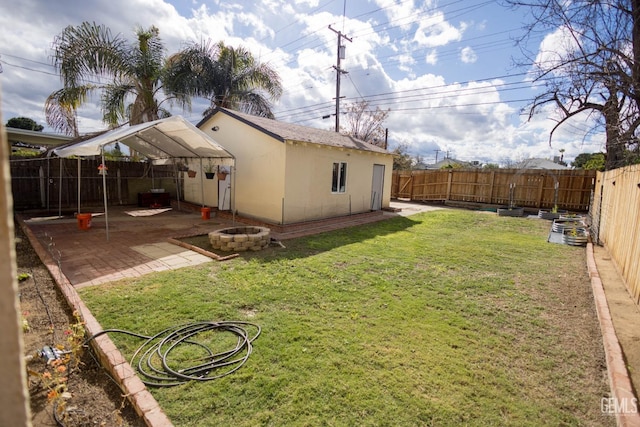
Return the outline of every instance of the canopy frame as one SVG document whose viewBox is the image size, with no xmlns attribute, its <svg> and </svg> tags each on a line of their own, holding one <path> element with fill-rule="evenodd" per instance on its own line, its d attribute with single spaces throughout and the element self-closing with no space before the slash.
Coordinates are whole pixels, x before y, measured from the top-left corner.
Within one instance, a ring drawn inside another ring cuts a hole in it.
<svg viewBox="0 0 640 427">
<path fill-rule="evenodd" d="M 78 156 L 78 213 L 80 213 L 81 176 L 80 167 L 80 158 L 101 156 L 101 164 L 105 165 L 105 146 L 117 142 L 121 143 L 142 154 L 150 160 L 151 168 L 155 164 L 166 164 L 168 160 L 173 160 L 177 191 L 179 196 L 179 182 L 175 165 L 175 159 L 184 159 L 188 158 L 199 160 L 200 170 L 203 170 L 203 159 L 223 159 L 223 163 L 229 162 L 232 169 L 235 164 L 235 157 L 211 137 L 180 116 L 174 116 L 129 127 L 121 127 L 104 133 L 84 141 L 66 144 L 53 149 L 53 153 L 61 158 L 74 156 Z M 106 172 L 102 176 L 104 210 L 106 227 L 106 239 L 109 240 L 108 199 L 106 188 Z M 203 174 L 200 174 L 201 201 L 203 208 L 205 198 Z M 232 188 L 232 196 L 236 189 Z"/>
</svg>

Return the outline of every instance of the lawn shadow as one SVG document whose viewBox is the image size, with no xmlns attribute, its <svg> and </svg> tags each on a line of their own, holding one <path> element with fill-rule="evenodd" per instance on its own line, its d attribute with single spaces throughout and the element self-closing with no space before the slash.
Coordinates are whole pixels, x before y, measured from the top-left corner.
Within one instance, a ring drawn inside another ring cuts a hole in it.
<svg viewBox="0 0 640 427">
<path fill-rule="evenodd" d="M 250 251 L 238 252 L 239 257 L 248 260 L 253 260 L 266 263 L 277 260 L 296 259 L 315 255 L 323 252 L 330 251 L 341 246 L 362 242 L 374 238 L 406 230 L 420 223 L 420 215 L 413 215 L 412 218 L 401 216 L 394 217 L 371 223 L 359 225 L 297 238 L 280 241 L 273 240 L 269 247 L 259 251 Z M 207 234 L 176 239 L 213 253 L 222 257 L 228 256 L 234 253 L 214 250 L 209 241 Z"/>
</svg>

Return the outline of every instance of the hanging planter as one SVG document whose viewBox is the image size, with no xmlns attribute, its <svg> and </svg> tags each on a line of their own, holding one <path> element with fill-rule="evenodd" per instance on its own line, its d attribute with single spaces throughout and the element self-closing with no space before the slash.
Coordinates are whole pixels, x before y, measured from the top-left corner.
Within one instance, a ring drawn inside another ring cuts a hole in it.
<svg viewBox="0 0 640 427">
<path fill-rule="evenodd" d="M 215 167 L 210 160 L 207 165 L 204 167 L 204 171 L 206 179 L 213 179 L 215 174 Z"/>
<path fill-rule="evenodd" d="M 228 171 L 224 168 L 218 167 L 218 180 L 223 181 L 225 180 L 228 174 Z"/>
<path fill-rule="evenodd" d="M 107 166 L 101 163 L 98 167 L 98 174 L 101 175 L 107 175 L 108 171 L 107 173 L 108 168 Z"/>
<path fill-rule="evenodd" d="M 197 173 L 196 171 L 192 170 L 188 170 L 187 173 L 189 178 L 195 178 Z"/>
</svg>

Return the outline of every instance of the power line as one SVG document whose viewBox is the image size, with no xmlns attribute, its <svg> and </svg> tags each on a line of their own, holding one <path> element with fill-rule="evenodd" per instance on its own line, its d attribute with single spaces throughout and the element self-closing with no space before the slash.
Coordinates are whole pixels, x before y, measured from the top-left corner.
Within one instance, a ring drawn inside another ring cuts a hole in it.
<svg viewBox="0 0 640 427">
<path fill-rule="evenodd" d="M 530 87 L 529 82 L 508 82 L 497 85 L 473 87 L 459 87 L 453 88 L 454 85 L 446 84 L 429 87 L 424 87 L 364 96 L 359 93 L 360 99 L 368 102 L 372 107 L 383 106 L 394 111 L 401 111 L 426 110 L 434 108 L 429 106 L 409 108 L 393 108 L 393 104 L 424 102 L 439 99 L 445 96 L 476 96 L 489 93 L 501 93 Z M 281 120 L 285 117 L 291 120 L 303 120 L 300 116 L 313 114 L 314 117 L 306 120 L 316 118 L 318 110 L 326 109 L 329 105 L 328 103 L 318 103 L 308 110 L 302 107 L 276 112 Z M 498 76 L 472 81 L 458 83 L 457 86 L 470 85 L 468 84 L 490 81 L 509 77 L 526 76 L 527 72 L 509 75 Z M 480 102 L 472 105 L 493 105 L 501 103 L 530 101 L 530 99 L 521 100 Z M 448 105 L 443 107 L 467 106 L 471 104 Z M 346 100 L 356 100 L 356 98 L 346 98 Z"/>
<path fill-rule="evenodd" d="M 526 83 L 510 83 L 503 85 L 493 85 L 493 89 L 483 88 L 455 88 L 451 85 L 443 85 L 439 87 L 450 89 L 437 91 L 438 86 L 413 89 L 406 91 L 396 91 L 385 94 L 363 95 L 356 85 L 350 73 L 348 77 L 360 99 L 368 100 L 376 105 L 391 105 L 403 102 L 425 102 L 448 94 L 453 96 L 476 95 L 497 91 L 517 90 L 518 86 Z M 390 20 L 356 32 L 357 36 L 362 37 L 380 31 L 388 31 L 410 25 L 421 24 L 424 31 L 434 25 L 424 25 L 425 15 L 442 14 L 446 12 L 448 20 L 474 12 L 494 2 L 486 1 L 470 5 L 466 1 L 463 6 L 453 9 L 456 5 L 461 4 L 463 0 L 458 0 L 441 5 L 437 8 L 425 8 L 418 13 Z M 277 114 L 285 113 L 285 117 L 296 117 L 302 120 L 313 120 L 301 118 L 327 109 L 330 103 L 319 103 L 290 110 L 284 110 Z M 306 46 L 316 43 L 311 49 L 327 45 L 318 37 L 319 29 L 274 48 L 274 52 L 278 50 L 304 42 L 301 46 Z M 481 43 L 471 47 L 477 49 L 494 49 L 504 45 L 507 41 L 500 40 Z M 449 44 L 462 43 L 498 36 L 512 30 L 508 30 L 495 33 L 462 40 Z M 35 72 L 56 76 L 59 74 L 1 61 L 0 63 Z M 393 6 L 387 6 L 378 8 L 362 13 L 353 19 L 363 17 L 388 10 Z M 381 66 L 389 65 L 399 61 L 397 54 L 377 58 L 390 60 L 380 62 Z M 312 14 L 324 9 L 336 1 L 332 0 L 324 3 L 310 12 Z M 303 20 L 299 19 L 278 29 L 274 34 L 278 34 Z M 440 57 L 451 56 L 459 51 L 454 49 L 439 52 Z M 53 67 L 51 64 L 18 57 L 14 55 L 6 55 L 27 61 Z M 499 76 L 469 82 L 479 82 L 498 79 L 505 76 Z M 424 52 L 425 48 L 411 52 L 414 54 Z M 404 108 L 393 111 L 413 111 L 413 109 Z M 354 71 L 354 76 L 367 71 Z M 339 106 L 337 106 L 336 116 L 339 121 Z M 415 107 L 415 109 L 428 109 L 434 107 Z M 299 45 L 288 52 L 298 51 Z M 335 100 L 339 102 L 340 96 L 338 92 Z M 394 5 L 405 4 L 408 0 Z M 429 93 L 420 93 L 420 91 L 429 91 Z M 511 89 L 505 86 L 512 85 Z M 519 76 L 515 74 L 508 77 Z M 345 98 L 348 100 L 357 98 Z M 456 86 L 462 85 L 458 82 Z M 506 103 L 511 101 L 500 101 Z"/>
</svg>

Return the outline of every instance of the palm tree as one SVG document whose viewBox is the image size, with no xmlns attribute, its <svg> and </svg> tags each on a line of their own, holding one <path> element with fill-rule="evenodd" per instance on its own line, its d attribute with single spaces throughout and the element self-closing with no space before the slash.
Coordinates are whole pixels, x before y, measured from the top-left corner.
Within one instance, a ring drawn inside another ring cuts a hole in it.
<svg viewBox="0 0 640 427">
<path fill-rule="evenodd" d="M 154 120 L 170 115 L 156 99 L 162 89 L 162 81 L 165 70 L 164 48 L 157 28 L 153 26 L 146 30 L 141 28 L 136 29 L 137 44 L 131 45 L 120 35 L 113 35 L 107 27 L 93 23 L 85 22 L 76 27 L 68 26 L 54 40 L 53 62 L 60 74 L 63 84 L 63 88 L 52 93 L 46 100 L 45 111 L 48 124 L 55 129 L 65 133 L 78 136 L 76 111 L 93 92 L 100 92 L 103 121 L 111 127 L 117 126 L 123 121 L 127 121 L 132 125 Z M 165 91 L 166 100 L 176 100 L 184 107 L 189 106 L 189 99 L 187 95 Z M 130 104 L 125 104 L 133 98 Z"/>
<path fill-rule="evenodd" d="M 271 102 L 276 100 L 282 95 L 282 87 L 279 75 L 269 65 L 258 62 L 249 51 L 242 47 L 235 48 L 225 45 L 222 41 L 215 44 L 209 42 L 191 45 L 168 59 L 168 73 L 165 81 L 166 85 L 173 92 L 208 98 L 212 104 L 202 115 L 206 115 L 217 106 L 241 111 L 255 115 L 272 118 Z"/>
</svg>

